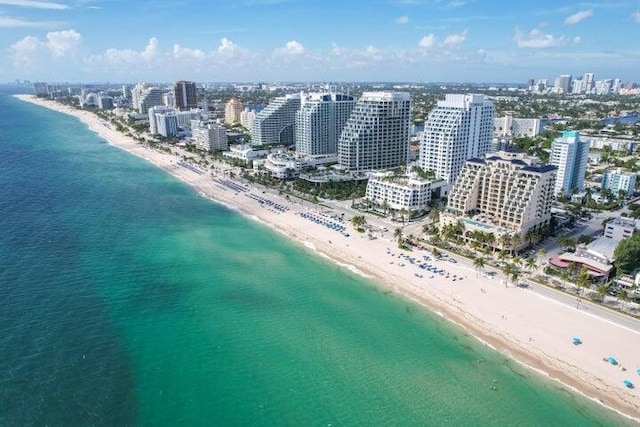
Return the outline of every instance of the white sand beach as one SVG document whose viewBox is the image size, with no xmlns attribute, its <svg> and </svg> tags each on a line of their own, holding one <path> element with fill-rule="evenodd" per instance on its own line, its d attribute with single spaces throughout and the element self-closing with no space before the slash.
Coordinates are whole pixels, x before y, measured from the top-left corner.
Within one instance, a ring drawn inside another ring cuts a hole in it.
<svg viewBox="0 0 640 427">
<path fill-rule="evenodd" d="M 248 217 L 260 220 L 308 247 L 312 245 L 315 250 L 342 264 L 353 266 L 392 291 L 406 296 L 441 314 L 496 349 L 605 405 L 640 421 L 640 376 L 636 371 L 640 366 L 640 333 L 590 314 L 588 304 L 562 304 L 543 297 L 529 290 L 502 283 L 503 276 L 499 273 L 492 277 L 479 276 L 469 260 L 460 260 L 457 264 L 441 260 L 428 262 L 449 274 L 440 275 L 419 268 L 406 259 L 397 257 L 401 252 L 415 258 L 419 264 L 428 253 L 419 251 L 403 252 L 399 250 L 390 231 L 382 233 L 379 238 L 371 240 L 356 232 L 348 221 L 343 222 L 349 237 L 303 217 L 301 213 L 320 216 L 313 205 L 296 203 L 272 193 L 240 183 L 247 191 L 232 188 L 215 180 L 231 180 L 222 176 L 212 176 L 210 172 L 198 173 L 179 164 L 180 157 L 151 149 L 116 131 L 92 113 L 63 106 L 57 102 L 35 98 L 31 95 L 18 95 L 20 99 L 77 117 L 111 144 L 147 160 L 194 187 L 208 197 L 235 208 Z M 255 199 L 262 198 L 285 207 L 281 211 Z M 627 389 L 622 382 L 627 379 L 635 383 L 636 389 Z M 602 358 L 614 357 L 619 363 L 614 366 Z M 581 337 L 582 344 L 574 345 L 571 338 Z"/>
</svg>

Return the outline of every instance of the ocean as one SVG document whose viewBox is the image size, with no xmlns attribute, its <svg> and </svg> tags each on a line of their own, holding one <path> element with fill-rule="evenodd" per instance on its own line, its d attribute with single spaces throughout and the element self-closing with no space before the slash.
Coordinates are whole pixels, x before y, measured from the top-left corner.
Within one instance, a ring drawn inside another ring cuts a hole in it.
<svg viewBox="0 0 640 427">
<path fill-rule="evenodd" d="M 432 312 L 324 259 L 266 227 L 199 196 L 195 190 L 143 160 L 107 144 L 76 119 L 0 94 L 0 349 L 0 426 L 259 426 L 268 425 L 351 426 L 355 425 L 442 426 L 609 426 L 633 424 L 494 351 Z"/>
</svg>

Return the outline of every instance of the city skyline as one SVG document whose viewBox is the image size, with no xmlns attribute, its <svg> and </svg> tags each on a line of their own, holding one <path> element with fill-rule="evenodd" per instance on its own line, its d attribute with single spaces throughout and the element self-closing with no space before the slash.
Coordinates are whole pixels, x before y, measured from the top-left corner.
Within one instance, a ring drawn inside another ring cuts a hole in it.
<svg viewBox="0 0 640 427">
<path fill-rule="evenodd" d="M 580 76 L 587 72 L 595 72 L 595 79 L 620 78 L 624 81 L 640 80 L 637 70 L 640 51 L 626 46 L 623 40 L 634 40 L 640 33 L 640 1 L 629 1 L 592 3 L 576 2 L 566 5 L 544 0 L 530 6 L 489 2 L 454 0 L 390 0 L 337 2 L 333 0 L 225 0 L 214 4 L 185 1 L 175 4 L 90 0 L 51 1 L 0 0 L 0 39 L 5 57 L 0 63 L 0 79 L 8 81 L 18 79 L 57 81 L 173 81 L 181 79 L 199 81 L 332 81 L 494 82 L 523 83 L 528 79 L 553 78 L 561 74 Z"/>
</svg>

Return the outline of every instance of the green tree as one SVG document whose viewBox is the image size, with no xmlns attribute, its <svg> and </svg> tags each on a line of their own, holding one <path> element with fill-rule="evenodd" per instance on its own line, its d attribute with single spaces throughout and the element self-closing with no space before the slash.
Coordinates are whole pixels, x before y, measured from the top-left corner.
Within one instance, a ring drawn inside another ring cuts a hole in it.
<svg viewBox="0 0 640 427">
<path fill-rule="evenodd" d="M 362 231 L 364 227 L 366 224 L 366 218 L 362 215 L 354 215 L 351 220 L 352 224 L 356 230 L 361 231 Z"/>
<path fill-rule="evenodd" d="M 628 292 L 626 289 L 621 289 L 618 293 L 617 295 L 618 301 L 622 303 L 620 307 L 624 308 L 626 302 L 627 302 L 630 300 Z"/>
<path fill-rule="evenodd" d="M 575 283 L 581 291 L 581 292 L 584 296 L 584 290 L 590 286 L 590 276 L 587 268 L 586 267 L 582 267 L 577 275 L 576 280 L 575 278 Z"/>
<path fill-rule="evenodd" d="M 394 239 L 395 237 L 397 241 L 399 246 L 402 245 L 403 241 L 403 235 L 402 228 L 399 228 L 399 227 L 394 230 Z"/>
<path fill-rule="evenodd" d="M 477 257 L 473 260 L 473 264 L 476 270 L 477 276 L 478 276 L 480 272 L 480 270 L 481 272 L 485 265 L 484 259 L 481 257 Z"/>
<path fill-rule="evenodd" d="M 621 240 L 616 247 L 614 253 L 615 265 L 619 272 L 629 274 L 640 265 L 640 233 L 636 233 L 628 238 Z"/>
<path fill-rule="evenodd" d="M 536 269 L 536 259 L 533 257 L 529 257 L 525 259 L 525 267 L 532 271 Z"/>
<path fill-rule="evenodd" d="M 608 293 L 609 289 L 607 285 L 605 284 L 603 284 L 599 286 L 597 290 L 597 295 L 600 301 L 603 302 L 605 297 Z"/>
</svg>

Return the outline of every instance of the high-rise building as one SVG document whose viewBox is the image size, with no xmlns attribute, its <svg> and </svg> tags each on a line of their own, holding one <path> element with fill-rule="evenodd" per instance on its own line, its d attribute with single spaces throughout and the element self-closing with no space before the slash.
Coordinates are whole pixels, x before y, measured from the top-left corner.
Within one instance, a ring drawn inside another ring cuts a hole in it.
<svg viewBox="0 0 640 427">
<path fill-rule="evenodd" d="M 515 137 L 535 137 L 540 133 L 541 127 L 540 119 L 534 118 L 514 118 L 511 112 L 507 112 L 504 117 L 496 118 L 494 120 L 494 135 L 500 137 L 510 136 Z"/>
<path fill-rule="evenodd" d="M 36 82 L 38 83 L 34 83 L 34 92 L 37 97 L 48 97 L 49 95 L 49 87 L 47 83 L 41 82 Z"/>
<path fill-rule="evenodd" d="M 149 133 L 152 135 L 158 134 L 158 126 L 156 116 L 156 114 L 160 114 L 173 113 L 174 109 L 169 107 L 163 106 L 154 106 L 148 109 L 149 129 Z M 177 125 L 177 120 L 176 123 Z"/>
<path fill-rule="evenodd" d="M 98 107 L 101 109 L 111 109 L 114 107 L 113 98 L 109 96 L 99 96 L 98 99 Z"/>
<path fill-rule="evenodd" d="M 174 97 L 175 107 L 181 111 L 186 110 L 198 108 L 197 107 L 196 85 L 195 82 L 185 81 L 177 81 L 174 85 Z"/>
<path fill-rule="evenodd" d="M 356 103 L 356 98 L 350 95 L 335 93 L 313 93 L 301 95 L 301 109 L 296 113 L 295 132 L 295 138 L 296 152 L 303 155 L 324 155 L 337 153 L 338 141 L 342 131 Z"/>
<path fill-rule="evenodd" d="M 228 137 L 225 127 L 212 123 L 204 123 L 193 119 L 191 126 L 192 128 L 192 137 L 197 148 L 201 150 L 209 151 L 213 150 L 220 151 L 228 150 Z"/>
<path fill-rule="evenodd" d="M 556 78 L 554 88 L 557 93 L 561 93 L 565 94 L 570 93 L 570 91 L 572 87 L 572 79 L 571 75 L 565 74 Z"/>
<path fill-rule="evenodd" d="M 583 87 L 583 91 L 586 93 L 590 93 L 594 90 L 595 86 L 594 73 L 585 73 L 582 80 Z"/>
<path fill-rule="evenodd" d="M 162 90 L 156 87 L 153 87 L 145 83 L 139 83 L 131 90 L 132 100 L 132 105 L 134 109 L 138 110 L 139 113 L 144 114 L 148 113 L 149 108 L 156 106 L 163 106 L 162 97 Z"/>
<path fill-rule="evenodd" d="M 410 95 L 405 92 L 364 92 L 354 107 L 345 125 L 338 142 L 338 154 L 340 166 L 351 171 L 366 171 L 377 170 L 399 166 L 407 162 L 409 147 L 409 132 L 411 109 Z"/>
<path fill-rule="evenodd" d="M 498 152 L 486 155 L 484 159 L 478 158 L 467 160 L 458 178 L 449 195 L 447 210 L 454 220 L 460 217 L 467 217 L 460 222 L 467 228 L 492 232 L 496 237 L 496 243 L 499 244 L 497 237 L 506 234 L 519 234 L 523 240 L 529 230 L 540 228 L 550 223 L 556 173 L 556 166 L 542 165 L 538 158 L 519 153 Z M 524 242 L 518 241 L 506 246 L 516 249 Z"/>
<path fill-rule="evenodd" d="M 584 187 L 584 181 L 588 159 L 589 143 L 580 139 L 579 131 L 563 131 L 561 137 L 556 138 L 552 143 L 549 163 L 558 168 L 555 187 L 555 194 L 567 197 L 571 195 L 574 190 L 582 191 Z"/>
<path fill-rule="evenodd" d="M 231 98 L 227 103 L 225 107 L 225 122 L 230 125 L 240 123 L 240 117 L 244 107 L 242 102 L 235 98 Z"/>
<path fill-rule="evenodd" d="M 294 130 L 295 114 L 300 107 L 301 98 L 299 94 L 291 94 L 275 98 L 269 105 L 256 115 L 252 129 L 252 145 L 260 145 L 277 143 L 289 145 L 294 145 Z"/>
<path fill-rule="evenodd" d="M 464 164 L 467 159 L 480 157 L 490 150 L 493 135 L 495 110 L 492 102 L 485 99 L 484 95 L 478 94 L 447 94 L 444 101 L 438 101 L 437 105 L 431 112 L 426 121 L 421 143 L 419 161 L 421 168 L 426 171 L 433 171 L 437 177 L 445 179 L 451 188 Z"/>
<path fill-rule="evenodd" d="M 243 127 L 250 130 L 253 128 L 253 124 L 255 120 L 256 116 L 256 113 L 248 108 L 246 108 L 241 112 L 240 117 L 240 122 Z"/>
</svg>

